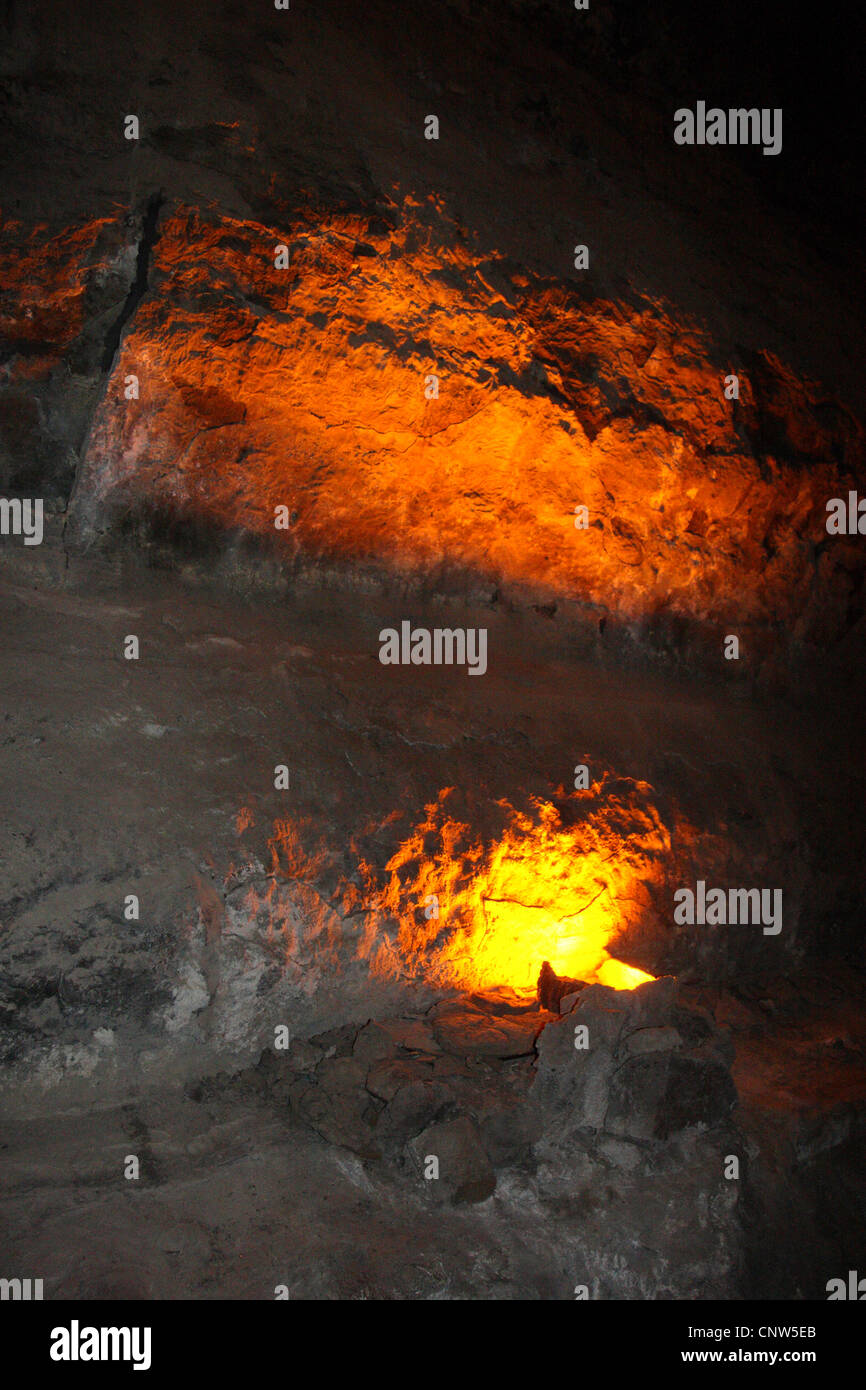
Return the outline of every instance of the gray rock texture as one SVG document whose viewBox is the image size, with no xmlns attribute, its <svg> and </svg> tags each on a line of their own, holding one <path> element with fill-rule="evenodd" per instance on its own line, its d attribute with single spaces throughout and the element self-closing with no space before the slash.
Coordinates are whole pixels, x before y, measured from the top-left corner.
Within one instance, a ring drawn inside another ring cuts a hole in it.
<svg viewBox="0 0 866 1390">
<path fill-rule="evenodd" d="M 821 1298 L 828 1278 L 863 1265 L 866 1033 L 862 971 L 864 538 L 826 532 L 826 500 L 864 486 L 864 304 L 846 240 L 815 221 L 827 175 L 800 191 L 755 150 L 683 150 L 671 140 L 671 111 L 694 94 L 693 56 L 668 9 L 595 5 L 584 15 L 537 0 L 419 6 L 261 3 L 0 5 L 0 499 L 45 502 L 43 543 L 0 535 L 0 1100 L 3 1158 L 0 1275 L 43 1277 L 48 1298 L 309 1299 L 666 1299 Z M 454 667 L 380 663 L 381 632 L 402 625 L 484 630 L 489 661 L 482 680 Z M 676 920 L 674 893 L 695 884 L 782 892 L 782 925 Z M 622 990 L 622 966 L 656 977 Z"/>
</svg>

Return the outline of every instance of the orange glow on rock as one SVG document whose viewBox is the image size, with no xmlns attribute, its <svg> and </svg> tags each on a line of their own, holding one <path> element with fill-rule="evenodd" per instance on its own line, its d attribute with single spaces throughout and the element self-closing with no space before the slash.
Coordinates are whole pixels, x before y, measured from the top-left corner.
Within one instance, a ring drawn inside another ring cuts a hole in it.
<svg viewBox="0 0 866 1390">
<path fill-rule="evenodd" d="M 615 958 L 609 949 L 616 941 L 621 950 L 630 924 L 637 921 L 648 904 L 647 883 L 660 875 L 660 860 L 670 849 L 669 838 L 648 797 L 646 783 L 604 781 L 565 800 L 568 816 L 551 802 L 533 798 L 526 813 L 499 802 L 506 822 L 501 836 L 486 844 L 449 813 L 450 792 L 447 788 L 386 865 L 388 880 L 382 892 L 383 907 L 400 921 L 398 941 L 389 952 L 379 940 L 373 966 L 383 973 L 423 974 L 432 985 L 482 990 L 505 986 L 520 991 L 534 991 L 543 962 L 547 960 L 557 974 L 626 990 L 654 977 Z"/>
<path fill-rule="evenodd" d="M 499 253 L 461 240 L 441 205 L 406 198 L 389 228 L 349 214 L 299 214 L 285 231 L 179 209 L 163 221 L 155 253 L 152 291 L 139 306 L 93 426 L 73 511 L 75 526 L 90 539 L 117 521 L 160 516 L 221 533 L 255 535 L 283 565 L 367 566 L 399 576 L 473 575 L 493 584 L 593 605 L 630 619 L 672 612 L 703 621 L 732 605 L 741 621 L 778 619 L 806 600 L 803 538 L 831 484 L 826 443 L 799 428 L 800 447 L 818 452 L 810 473 L 753 458 L 737 420 L 757 429 L 746 377 L 738 413 L 723 399 L 719 365 L 703 328 L 659 303 L 640 300 L 629 308 L 510 271 Z M 815 393 L 773 360 L 773 372 L 794 430 Z M 131 372 L 147 383 L 139 400 L 126 399 L 123 383 Z M 289 267 L 275 268 L 274 246 L 286 241 Z M 574 526 L 577 505 L 588 508 L 588 529 Z M 426 393 L 431 376 L 438 378 L 438 395 Z M 275 525 L 278 508 L 292 521 Z"/>
<path fill-rule="evenodd" d="M 611 958 L 604 962 L 598 972 L 598 982 L 616 990 L 630 990 L 656 977 L 650 974 L 616 959 Z"/>
</svg>

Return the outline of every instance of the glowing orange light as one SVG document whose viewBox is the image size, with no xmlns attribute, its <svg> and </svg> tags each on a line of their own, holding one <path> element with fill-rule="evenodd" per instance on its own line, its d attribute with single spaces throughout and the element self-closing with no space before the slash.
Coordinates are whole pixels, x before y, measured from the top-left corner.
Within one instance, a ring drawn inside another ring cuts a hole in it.
<svg viewBox="0 0 866 1390">
<path fill-rule="evenodd" d="M 654 977 L 613 957 L 608 950 L 641 900 L 640 872 L 646 881 L 648 849 L 663 848 L 664 833 L 657 822 L 613 797 L 573 825 L 563 826 L 556 806 L 536 799 L 527 815 L 507 807 L 510 822 L 498 842 L 486 847 L 474 842 L 466 826 L 446 815 L 447 792 L 386 865 L 391 876 L 383 894 L 385 907 L 400 919 L 398 954 L 403 969 L 424 974 L 431 982 L 484 990 L 505 985 L 519 991 L 534 991 L 543 961 L 548 961 L 557 974 L 626 990 Z M 627 840 L 619 823 L 625 810 L 631 818 L 631 834 Z M 376 962 L 380 970 L 387 964 L 380 952 Z"/>
<path fill-rule="evenodd" d="M 741 430 L 719 395 L 717 367 L 696 324 L 657 305 L 625 313 L 622 306 L 512 273 L 496 248 L 468 246 L 439 198 L 407 198 L 396 226 L 372 228 L 364 216 L 306 210 L 295 227 L 288 269 L 278 269 L 260 250 L 282 238 L 264 226 L 179 208 L 162 222 L 153 260 L 160 292 L 144 298 L 126 335 L 82 462 L 76 506 L 82 527 L 164 515 L 205 531 L 255 534 L 275 558 L 293 564 L 320 556 L 339 565 L 375 564 L 396 575 L 440 573 L 443 563 L 552 600 L 559 594 L 628 617 L 669 612 L 700 616 L 733 602 L 741 620 L 784 614 L 801 585 L 799 534 L 830 482 L 817 471 L 810 482 L 775 459 L 771 478 L 744 449 Z M 57 241 L 58 254 L 39 257 L 40 238 L 0 263 L 14 289 L 9 320 L 0 305 L 0 329 L 19 340 L 66 341 L 86 303 L 85 269 L 67 283 L 67 262 L 88 266 L 111 229 L 92 224 L 83 243 Z M 815 435 L 806 385 L 784 375 L 786 402 L 804 400 L 804 439 Z M 147 370 L 149 386 L 138 401 L 125 398 L 127 375 Z M 777 526 L 780 495 L 796 499 L 797 514 Z M 425 392 L 441 362 L 448 362 L 447 389 Z M 589 531 L 575 529 L 575 502 L 588 507 Z M 610 400 L 636 401 L 627 418 Z M 725 468 L 708 470 L 709 454 L 726 458 Z M 495 265 L 507 298 L 490 283 Z M 357 258 L 358 242 L 378 253 Z"/>
<path fill-rule="evenodd" d="M 598 972 L 598 982 L 617 990 L 630 990 L 639 985 L 655 978 L 651 974 L 613 958 L 609 958 L 601 967 Z"/>
</svg>

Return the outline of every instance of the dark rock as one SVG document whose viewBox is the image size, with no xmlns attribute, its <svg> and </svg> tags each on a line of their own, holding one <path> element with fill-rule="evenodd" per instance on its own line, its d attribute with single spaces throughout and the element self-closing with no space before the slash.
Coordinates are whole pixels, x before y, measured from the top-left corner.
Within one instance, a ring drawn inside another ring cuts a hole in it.
<svg viewBox="0 0 866 1390">
<path fill-rule="evenodd" d="M 440 1051 L 432 1031 L 426 1022 L 419 1019 L 390 1019 L 379 1022 L 378 1027 L 388 1035 L 396 1045 L 409 1051 L 435 1053 Z"/>
<path fill-rule="evenodd" d="M 663 1139 L 679 1130 L 695 1124 L 714 1125 L 725 1121 L 738 1101 L 735 1084 L 723 1059 L 715 1053 L 708 1050 L 701 1055 L 674 1055 L 670 1057 L 667 1092 L 656 1128 L 656 1137 Z"/>
<path fill-rule="evenodd" d="M 323 1060 L 316 1069 L 315 1075 L 317 1083 L 325 1090 L 337 1093 L 364 1088 L 368 1069 L 366 1064 L 353 1057 L 335 1057 Z"/>
<path fill-rule="evenodd" d="M 391 1102 L 401 1088 L 417 1081 L 428 1079 L 432 1074 L 432 1065 L 412 1059 L 381 1059 L 373 1065 L 367 1075 L 366 1087 L 373 1095 L 387 1102 Z"/>
<path fill-rule="evenodd" d="M 668 1054 L 652 1054 L 648 1056 L 630 1059 L 618 1067 L 611 1077 L 603 1126 L 606 1132 L 621 1137 L 647 1140 L 656 1137 L 660 1125 L 668 1090 Z"/>
<path fill-rule="evenodd" d="M 506 1058 L 522 1056 L 533 1052 L 536 1038 L 547 1021 L 547 1016 L 536 1011 L 517 1015 L 503 1014 L 492 1016 L 479 1010 L 460 1003 L 446 1005 L 433 1019 L 433 1033 L 443 1050 L 457 1056 L 473 1055 Z"/>
<path fill-rule="evenodd" d="M 633 1027 L 662 1027 L 671 1022 L 679 987 L 676 977 L 668 975 L 639 985 L 632 991 L 625 991 L 628 1002 L 629 1018 L 635 1020 Z"/>
<path fill-rule="evenodd" d="M 336 1090 L 331 1092 L 313 1084 L 303 1083 L 304 1089 L 298 1092 L 293 1107 L 299 1117 L 327 1141 L 349 1149 L 365 1159 L 381 1158 L 381 1149 L 373 1133 L 381 1109 L 367 1091 L 351 1090 Z"/>
<path fill-rule="evenodd" d="M 471 1075 L 469 1067 L 457 1057 L 446 1054 L 441 1054 L 434 1058 L 433 1067 L 434 1075 L 441 1078 L 452 1077 L 467 1077 Z"/>
<path fill-rule="evenodd" d="M 564 1015 L 573 1011 L 580 999 L 580 991 L 574 991 L 560 998 L 559 1005 L 559 1014 Z"/>
<path fill-rule="evenodd" d="M 710 1051 L 703 1055 L 658 1052 L 629 1059 L 616 1072 L 611 1084 L 609 1104 L 604 1127 L 610 1133 L 637 1139 L 663 1139 L 697 1124 L 712 1126 L 726 1120 L 737 1101 L 736 1089 L 730 1074 L 722 1059 Z"/>
<path fill-rule="evenodd" d="M 305 1039 L 293 1038 L 290 1043 L 287 1056 L 290 1065 L 295 1072 L 304 1073 L 313 1071 L 323 1057 L 322 1050 Z M 274 1057 L 279 1058 L 279 1053 L 273 1052 Z"/>
<path fill-rule="evenodd" d="M 693 1034 L 709 1040 L 688 1049 L 679 1027 L 671 1026 L 678 986 L 675 977 L 663 977 L 626 992 L 595 984 L 583 990 L 573 1011 L 545 1029 L 538 1042 L 538 1064 L 531 1094 L 543 1111 L 550 1135 L 561 1139 L 579 1129 L 590 1129 L 633 1140 L 659 1141 L 696 1124 L 713 1125 L 725 1119 L 736 1102 L 736 1091 L 710 1015 L 700 1013 L 692 1023 L 689 1009 L 678 1007 L 676 1021 Z"/>
<path fill-rule="evenodd" d="M 711 1038 L 719 1036 L 719 1028 L 714 1018 L 704 1009 L 691 1004 L 678 1004 L 673 1010 L 671 1022 L 678 1030 L 687 1046 L 699 1045 Z"/>
<path fill-rule="evenodd" d="M 349 1057 L 352 1053 L 355 1041 L 359 1030 L 357 1025 L 344 1025 L 320 1034 L 310 1041 L 320 1048 L 324 1056 Z"/>
<path fill-rule="evenodd" d="M 481 1137 L 487 1154 L 495 1169 L 525 1163 L 530 1156 L 532 1148 L 543 1135 L 543 1120 L 538 1106 L 528 1102 L 503 1110 L 495 1110 L 484 1118 L 480 1125 Z"/>
<path fill-rule="evenodd" d="M 414 1080 L 399 1088 L 383 1112 L 380 1123 L 381 1133 L 388 1143 L 399 1148 L 430 1125 L 453 1114 L 456 1104 L 452 1093 L 445 1082 L 431 1078 L 427 1080 Z"/>
<path fill-rule="evenodd" d="M 457 1204 L 481 1202 L 493 1194 L 496 1186 L 496 1176 L 472 1121 L 464 1116 L 446 1122 L 430 1126 L 409 1145 L 409 1151 L 420 1174 L 424 1174 L 429 1158 L 438 1159 L 439 1176 L 426 1181 L 426 1185 L 434 1197 Z"/>
<path fill-rule="evenodd" d="M 578 1009 L 572 1015 L 546 1026 L 538 1042 L 538 1066 L 531 1093 L 544 1114 L 546 1125 L 552 1133 L 565 1135 L 578 1128 L 601 1129 L 608 1103 L 608 1087 L 616 1065 L 611 1042 L 604 1041 L 604 1031 L 620 1031 L 622 1018 L 614 1014 L 615 1023 L 610 1024 L 602 1012 L 590 1009 L 585 1020 L 590 1031 L 590 1046 L 586 1049 L 575 1049 L 575 1019 L 582 1009 Z"/>
<path fill-rule="evenodd" d="M 586 987 L 586 982 L 556 975 L 549 963 L 545 961 L 541 967 L 537 987 L 537 997 L 542 1008 L 554 1012 L 558 1011 L 562 999 L 569 995 L 576 994 Z"/>
<path fill-rule="evenodd" d="M 353 1046 L 353 1057 L 360 1062 L 369 1064 L 395 1055 L 398 1045 L 391 1034 L 378 1023 L 370 1022 L 359 1032 Z"/>
<path fill-rule="evenodd" d="M 668 1051 L 680 1048 L 683 1044 L 683 1040 L 677 1029 L 670 1027 L 644 1027 L 630 1034 L 625 1043 L 626 1050 L 633 1055 L 641 1055 L 649 1053 Z"/>
<path fill-rule="evenodd" d="M 625 1139 L 613 1138 L 603 1138 L 598 1145 L 598 1153 L 610 1164 L 621 1171 L 632 1172 L 640 1167 L 642 1159 L 640 1146 Z"/>
</svg>

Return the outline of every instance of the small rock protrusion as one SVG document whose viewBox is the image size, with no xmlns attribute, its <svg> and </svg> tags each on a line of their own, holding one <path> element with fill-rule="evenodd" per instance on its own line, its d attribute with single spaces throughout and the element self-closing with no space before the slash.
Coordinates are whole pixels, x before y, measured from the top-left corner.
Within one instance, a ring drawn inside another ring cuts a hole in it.
<svg viewBox="0 0 866 1390">
<path fill-rule="evenodd" d="M 426 1183 L 434 1197 L 457 1204 L 482 1202 L 494 1193 L 496 1185 L 496 1175 L 482 1144 L 475 1126 L 467 1116 L 462 1117 L 429 1126 L 408 1145 L 409 1152 L 420 1173 L 429 1172 L 431 1158 L 437 1160 L 438 1176 L 430 1179 Z"/>
<path fill-rule="evenodd" d="M 541 1007 L 555 1013 L 560 1011 L 560 1002 L 567 996 L 577 993 L 586 987 L 587 982 L 565 977 L 559 977 L 546 960 L 542 965 L 537 984 L 537 996 Z"/>
</svg>

